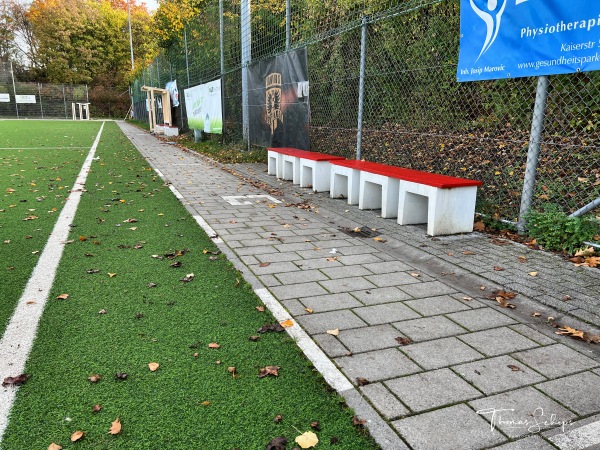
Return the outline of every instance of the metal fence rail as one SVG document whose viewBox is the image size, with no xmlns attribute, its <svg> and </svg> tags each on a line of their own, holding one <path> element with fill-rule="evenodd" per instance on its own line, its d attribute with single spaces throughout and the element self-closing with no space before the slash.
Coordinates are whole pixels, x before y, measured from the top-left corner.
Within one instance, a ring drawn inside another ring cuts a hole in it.
<svg viewBox="0 0 600 450">
<path fill-rule="evenodd" d="M 358 0 L 353 2 L 298 0 L 275 2 L 252 0 L 250 23 L 242 23 L 242 10 L 249 0 L 231 1 L 207 0 L 201 14 L 182 31 L 181 37 L 146 69 L 133 85 L 132 99 L 141 118 L 145 113 L 145 97 L 139 89 L 144 84 L 163 87 L 168 80 L 176 79 L 180 90 L 223 76 L 226 141 L 240 141 L 243 136 L 242 103 L 242 73 L 246 65 L 290 49 L 308 47 L 311 118 L 310 130 L 311 145 L 314 150 L 445 174 L 482 180 L 484 184 L 479 192 L 477 210 L 500 219 L 518 221 L 522 199 L 530 199 L 534 209 L 551 202 L 569 214 L 600 197 L 600 73 L 592 72 L 548 77 L 545 119 L 539 132 L 539 159 L 533 183 L 524 184 L 538 79 L 530 78 L 463 83 L 456 82 L 459 39 L 459 0 Z M 250 63 L 243 62 L 241 30 L 250 30 Z M 181 94 L 180 124 L 186 129 L 184 98 Z"/>
</svg>

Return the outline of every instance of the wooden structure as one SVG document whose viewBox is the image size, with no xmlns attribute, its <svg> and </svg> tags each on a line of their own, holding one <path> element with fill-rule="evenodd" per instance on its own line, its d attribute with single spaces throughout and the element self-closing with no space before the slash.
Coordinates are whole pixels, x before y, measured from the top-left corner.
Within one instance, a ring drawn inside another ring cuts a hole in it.
<svg viewBox="0 0 600 450">
<path fill-rule="evenodd" d="M 159 133 L 164 133 L 164 127 L 172 125 L 171 106 L 171 101 L 169 92 L 167 89 L 145 86 L 140 87 L 142 91 L 147 93 L 148 116 L 150 129 L 151 132 Z M 157 107 L 159 107 L 162 106 L 163 120 L 161 124 L 157 123 Z M 161 98 L 159 102 L 157 102 L 157 98 Z"/>
</svg>

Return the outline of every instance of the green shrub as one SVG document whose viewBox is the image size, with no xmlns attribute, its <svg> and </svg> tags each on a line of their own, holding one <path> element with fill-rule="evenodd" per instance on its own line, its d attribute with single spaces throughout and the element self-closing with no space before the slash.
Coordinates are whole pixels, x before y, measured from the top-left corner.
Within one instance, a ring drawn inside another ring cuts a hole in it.
<svg viewBox="0 0 600 450">
<path fill-rule="evenodd" d="M 564 212 L 560 211 L 557 205 L 549 204 L 551 205 L 545 205 L 542 212 L 530 211 L 526 217 L 526 231 L 530 237 L 535 238 L 538 244 L 547 250 L 568 252 L 570 254 L 574 253 L 577 249 L 581 248 L 584 241 L 592 241 L 596 235 L 600 234 L 600 227 L 599 223 L 595 218 L 589 217 L 569 217 Z"/>
</svg>

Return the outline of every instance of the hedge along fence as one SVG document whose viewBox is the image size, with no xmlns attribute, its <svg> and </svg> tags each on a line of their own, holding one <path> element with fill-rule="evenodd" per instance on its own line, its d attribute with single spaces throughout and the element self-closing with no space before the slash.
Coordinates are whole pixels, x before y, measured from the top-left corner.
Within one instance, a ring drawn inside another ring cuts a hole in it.
<svg viewBox="0 0 600 450">
<path fill-rule="evenodd" d="M 250 21 L 252 62 L 304 45 L 308 48 L 311 116 L 311 145 L 314 150 L 355 158 L 360 147 L 360 157 L 372 161 L 482 180 L 484 184 L 479 192 L 477 210 L 500 219 L 517 220 L 521 201 L 537 81 L 536 77 L 457 84 L 456 75 L 459 41 L 459 0 L 432 1 L 360 0 L 348 6 L 338 1 L 290 0 L 287 15 L 285 2 L 279 2 L 276 10 L 266 1 L 253 1 Z M 548 203 L 557 204 L 563 212 L 571 213 L 600 196 L 600 73 L 590 72 L 549 77 L 545 126 L 542 133 L 537 182 L 531 188 L 534 210 Z M 164 87 L 167 81 L 176 78 L 180 90 L 224 76 L 225 137 L 226 141 L 240 141 L 243 135 L 242 102 L 241 19 L 240 1 L 222 2 L 223 12 L 221 17 L 218 0 L 208 0 L 202 12 L 184 31 L 135 81 L 132 91 L 134 104 L 142 117 L 145 113 L 145 98 L 139 89 L 144 84 Z M 359 108 L 361 80 L 361 48 L 365 53 L 363 84 L 363 109 Z M 179 123 L 187 129 L 183 92 L 180 96 Z M 362 123 L 361 140 L 357 142 L 359 118 Z M 223 37 L 220 41 L 220 17 L 223 21 Z"/>
</svg>

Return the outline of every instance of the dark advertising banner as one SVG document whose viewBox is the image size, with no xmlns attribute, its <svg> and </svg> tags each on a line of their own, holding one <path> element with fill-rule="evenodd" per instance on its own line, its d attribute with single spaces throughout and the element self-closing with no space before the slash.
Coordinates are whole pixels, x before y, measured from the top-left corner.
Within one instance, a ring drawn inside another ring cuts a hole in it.
<svg viewBox="0 0 600 450">
<path fill-rule="evenodd" d="M 304 150 L 310 150 L 309 129 L 310 110 L 309 101 L 307 50 L 305 48 L 274 57 L 249 66 L 248 74 L 249 86 L 249 131 L 251 143 L 257 145 L 265 147 L 291 147 Z"/>
<path fill-rule="evenodd" d="M 600 70 L 600 0 L 460 0 L 460 53 L 457 74 L 458 81 L 469 81 L 571 73 L 582 71 Z"/>
</svg>

